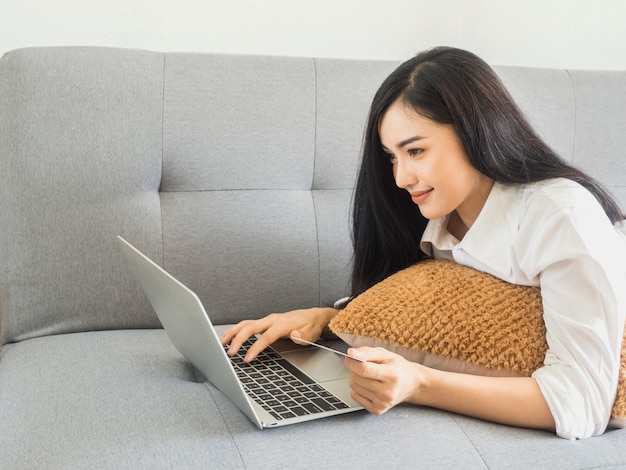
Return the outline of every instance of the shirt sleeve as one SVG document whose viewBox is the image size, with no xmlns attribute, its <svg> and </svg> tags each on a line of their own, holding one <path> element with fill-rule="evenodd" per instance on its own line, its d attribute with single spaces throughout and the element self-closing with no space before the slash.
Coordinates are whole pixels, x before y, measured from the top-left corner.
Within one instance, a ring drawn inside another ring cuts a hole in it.
<svg viewBox="0 0 626 470">
<path fill-rule="evenodd" d="M 621 293 L 626 285 L 626 243 L 612 226 L 593 197 L 585 192 L 566 202 L 546 198 L 530 202 L 520 231 L 517 252 L 521 267 L 532 277 L 538 276 L 541 290 L 548 347 L 544 365 L 533 374 L 555 419 L 557 435 L 569 439 L 584 438 L 603 433 L 609 422 L 616 391 L 626 308 L 625 294 Z"/>
</svg>

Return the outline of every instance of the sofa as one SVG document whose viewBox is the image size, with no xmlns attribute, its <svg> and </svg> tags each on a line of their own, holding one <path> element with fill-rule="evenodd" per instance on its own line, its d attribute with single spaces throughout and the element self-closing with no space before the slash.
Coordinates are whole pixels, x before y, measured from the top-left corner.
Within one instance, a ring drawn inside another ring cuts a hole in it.
<svg viewBox="0 0 626 470">
<path fill-rule="evenodd" d="M 161 52 L 95 47 L 34 47 L 7 52 L 0 61 L 0 465 L 1 469 L 370 468 L 565 469 L 626 468 L 626 430 L 609 430 L 601 436 L 579 441 L 562 440 L 551 433 L 504 426 L 425 407 L 401 405 L 378 417 L 364 411 L 268 430 L 259 430 L 173 347 L 119 249 L 115 236 L 122 236 L 197 293 L 216 326 L 277 312 L 332 303 L 348 293 L 351 256 L 350 206 L 369 102 L 380 83 L 399 63 L 386 61 Z M 626 71 L 591 71 L 495 66 L 497 73 L 538 130 L 556 150 L 603 182 L 626 209 Z"/>
</svg>

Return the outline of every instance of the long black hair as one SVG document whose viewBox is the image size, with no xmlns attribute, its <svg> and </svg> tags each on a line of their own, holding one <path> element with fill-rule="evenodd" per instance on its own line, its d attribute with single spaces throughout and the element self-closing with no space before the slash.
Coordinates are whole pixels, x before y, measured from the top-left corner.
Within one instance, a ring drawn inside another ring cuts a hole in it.
<svg viewBox="0 0 626 470">
<path fill-rule="evenodd" d="M 352 298 L 388 276 L 426 257 L 418 246 L 428 221 L 411 200 L 409 194 L 395 185 L 389 158 L 383 150 L 379 134 L 379 124 L 384 114 L 393 103 L 399 100 L 419 114 L 440 124 L 449 124 L 453 126 L 472 165 L 480 172 L 495 181 L 505 184 L 523 184 L 559 177 L 576 181 L 589 190 L 598 200 L 613 223 L 624 218 L 614 199 L 599 183 L 561 158 L 538 136 L 491 67 L 476 55 L 464 50 L 447 47 L 437 47 L 423 52 L 402 64 L 384 81 L 373 98 L 366 128 L 362 160 L 353 198 L 352 235 L 354 250 L 352 281 Z"/>
</svg>

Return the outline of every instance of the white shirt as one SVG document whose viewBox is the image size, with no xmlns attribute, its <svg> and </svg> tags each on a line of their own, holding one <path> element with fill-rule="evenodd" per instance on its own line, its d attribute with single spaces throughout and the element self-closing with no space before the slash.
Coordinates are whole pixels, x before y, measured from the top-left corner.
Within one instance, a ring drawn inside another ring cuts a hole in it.
<svg viewBox="0 0 626 470">
<path fill-rule="evenodd" d="M 531 375 L 537 382 L 555 420 L 557 435 L 568 439 L 583 438 L 603 433 L 608 424 L 616 393 L 626 309 L 626 236 L 612 225 L 594 196 L 577 183 L 561 178 L 532 184 L 507 186 L 495 183 L 480 215 L 460 242 L 446 230 L 448 217 L 430 220 L 421 241 L 421 249 L 432 257 L 447 259 L 491 274 L 510 283 L 540 287 L 547 333 L 548 350 L 543 366 Z"/>
</svg>

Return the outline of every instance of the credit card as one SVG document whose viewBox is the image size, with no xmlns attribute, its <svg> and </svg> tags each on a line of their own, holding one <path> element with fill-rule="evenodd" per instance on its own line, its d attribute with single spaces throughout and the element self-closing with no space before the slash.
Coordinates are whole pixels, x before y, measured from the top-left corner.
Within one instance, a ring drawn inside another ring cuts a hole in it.
<svg viewBox="0 0 626 470">
<path fill-rule="evenodd" d="M 311 342 L 303 339 L 290 336 L 291 340 L 297 343 L 298 342 L 317 347 L 331 352 L 339 356 L 344 356 L 359 362 L 366 362 L 365 360 L 355 357 L 341 351 L 325 346 L 315 342 Z"/>
</svg>

